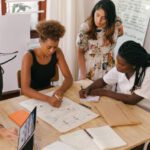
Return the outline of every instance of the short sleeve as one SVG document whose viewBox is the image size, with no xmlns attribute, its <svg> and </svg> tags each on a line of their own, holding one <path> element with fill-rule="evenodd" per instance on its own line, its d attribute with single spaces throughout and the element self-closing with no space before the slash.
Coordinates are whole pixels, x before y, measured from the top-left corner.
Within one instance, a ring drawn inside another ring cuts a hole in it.
<svg viewBox="0 0 150 150">
<path fill-rule="evenodd" d="M 81 24 L 79 32 L 77 36 L 76 44 L 78 48 L 80 48 L 86 50 L 88 47 L 88 37 L 86 33 L 89 29 L 88 23 L 87 22 L 83 22 L 85 23 Z"/>
<path fill-rule="evenodd" d="M 147 68 L 145 76 L 143 82 L 141 86 L 141 88 L 135 90 L 134 93 L 146 99 L 150 100 L 150 91 L 149 93 L 150 85 L 150 67 L 148 68 Z"/>
<path fill-rule="evenodd" d="M 113 85 L 117 83 L 118 81 L 118 72 L 115 66 L 114 68 L 112 68 L 109 72 L 105 74 L 103 78 L 104 82 L 108 84 L 109 85 Z"/>
</svg>

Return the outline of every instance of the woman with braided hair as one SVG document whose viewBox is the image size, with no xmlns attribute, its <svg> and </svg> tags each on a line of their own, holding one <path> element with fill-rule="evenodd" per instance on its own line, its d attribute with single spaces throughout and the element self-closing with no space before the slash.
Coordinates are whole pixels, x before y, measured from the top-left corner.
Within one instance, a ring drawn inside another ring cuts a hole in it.
<svg viewBox="0 0 150 150">
<path fill-rule="evenodd" d="M 150 110 L 150 91 L 149 93 L 150 85 L 150 54 L 148 54 L 146 50 L 139 44 L 133 41 L 128 41 L 123 43 L 119 49 L 117 57 L 116 66 L 117 67 L 112 68 L 104 77 L 97 80 L 85 89 L 80 91 L 79 90 L 80 97 L 85 97 L 88 95 L 97 96 L 95 95 L 102 96 L 107 96 L 123 102 L 129 104 L 133 105 L 138 103 L 138 105 L 142 106 Z M 117 85 L 116 87 L 116 91 L 109 90 L 105 89 L 102 88 L 108 84 L 109 85 Z"/>
</svg>

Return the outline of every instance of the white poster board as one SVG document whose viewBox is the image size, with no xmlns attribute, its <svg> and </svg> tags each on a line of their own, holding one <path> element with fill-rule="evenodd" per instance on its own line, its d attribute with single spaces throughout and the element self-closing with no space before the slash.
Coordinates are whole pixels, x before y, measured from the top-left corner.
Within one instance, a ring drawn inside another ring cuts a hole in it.
<svg viewBox="0 0 150 150">
<path fill-rule="evenodd" d="M 13 90 L 18 88 L 17 83 L 17 71 L 20 69 L 22 58 L 23 53 L 28 49 L 28 45 L 30 41 L 30 15 L 26 15 L 23 14 L 19 15 L 12 15 L 0 16 L 0 53 L 10 53 L 16 51 L 18 51 L 17 57 L 15 59 L 8 63 L 3 65 L 2 66 L 5 72 L 3 76 L 3 80 L 4 86 L 3 91 L 8 91 Z M 0 55 L 0 63 L 1 63 L 9 59 L 15 55 L 7 55 L 9 56 Z"/>
<path fill-rule="evenodd" d="M 118 39 L 117 45 L 116 47 L 116 51 L 118 51 L 118 49 L 123 42 L 129 40 L 133 40 L 141 44 L 142 46 L 144 43 L 144 41 L 148 25 L 150 14 L 150 0 L 117 0 L 113 0 L 116 6 L 117 14 L 122 19 L 124 28 L 124 35 Z"/>
</svg>

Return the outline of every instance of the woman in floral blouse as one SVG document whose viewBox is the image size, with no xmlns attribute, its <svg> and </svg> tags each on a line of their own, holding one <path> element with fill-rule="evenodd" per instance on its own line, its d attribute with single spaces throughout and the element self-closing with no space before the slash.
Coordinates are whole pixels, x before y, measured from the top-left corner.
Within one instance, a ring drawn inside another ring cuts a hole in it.
<svg viewBox="0 0 150 150">
<path fill-rule="evenodd" d="M 123 28 L 121 20 L 117 17 L 116 16 L 116 12 L 114 3 L 110 0 L 100 0 L 94 7 L 91 13 L 91 16 L 81 25 L 80 30 L 80 31 L 77 37 L 78 55 L 78 60 L 80 72 L 79 77 L 79 79 L 83 79 L 88 78 L 92 80 L 95 80 L 101 77 L 109 70 L 114 66 L 114 57 L 113 59 L 114 48 L 116 44 L 117 40 L 117 38 L 123 34 Z"/>
</svg>

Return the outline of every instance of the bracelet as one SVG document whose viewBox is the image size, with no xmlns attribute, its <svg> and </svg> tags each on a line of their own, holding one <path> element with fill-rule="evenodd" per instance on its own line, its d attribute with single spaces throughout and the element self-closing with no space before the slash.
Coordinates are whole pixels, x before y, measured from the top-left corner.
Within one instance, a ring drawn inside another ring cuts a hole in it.
<svg viewBox="0 0 150 150">
<path fill-rule="evenodd" d="M 57 100 L 61 101 L 62 100 L 62 96 L 60 96 L 56 94 L 54 94 L 54 96 Z"/>
</svg>

